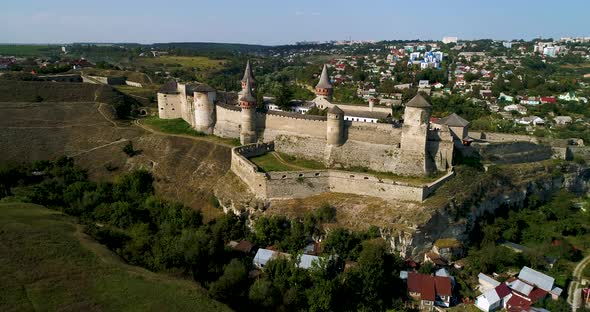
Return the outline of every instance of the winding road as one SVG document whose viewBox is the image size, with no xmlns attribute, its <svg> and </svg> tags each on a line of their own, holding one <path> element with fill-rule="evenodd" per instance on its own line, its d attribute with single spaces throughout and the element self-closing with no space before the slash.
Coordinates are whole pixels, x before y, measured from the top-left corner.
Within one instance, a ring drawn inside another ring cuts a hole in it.
<svg viewBox="0 0 590 312">
<path fill-rule="evenodd" d="M 581 305 L 582 300 L 581 295 L 581 281 L 582 273 L 586 266 L 590 265 L 590 255 L 579 262 L 573 272 L 573 278 L 568 289 L 568 296 L 567 301 L 572 307 L 572 311 L 576 311 Z"/>
</svg>

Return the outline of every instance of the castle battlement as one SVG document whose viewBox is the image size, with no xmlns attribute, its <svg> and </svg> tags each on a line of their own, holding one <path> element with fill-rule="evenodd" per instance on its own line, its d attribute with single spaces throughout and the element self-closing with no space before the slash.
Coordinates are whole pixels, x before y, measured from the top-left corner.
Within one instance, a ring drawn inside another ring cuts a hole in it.
<svg viewBox="0 0 590 312">
<path fill-rule="evenodd" d="M 218 102 L 216 90 L 206 85 L 198 83 L 185 84 L 173 83 L 165 84 L 158 93 L 158 108 L 160 119 L 182 118 L 198 131 L 228 138 L 240 138 L 242 144 L 273 142 L 273 149 L 302 158 L 319 161 L 331 168 L 344 168 L 360 167 L 381 172 L 389 172 L 400 175 L 425 175 L 438 171 L 447 171 L 452 165 L 454 144 L 460 144 L 461 135 L 467 134 L 466 121 L 455 115 L 445 119 L 446 124 L 435 124 L 430 122 L 430 105 L 422 96 L 418 95 L 406 104 L 402 128 L 387 123 L 363 122 L 346 120 L 344 111 L 336 104 L 330 103 L 333 90 L 326 67 L 323 69 L 320 81 L 316 87 L 316 99 L 308 103 L 322 109 L 327 109 L 327 116 L 306 115 L 292 112 L 272 111 L 262 112 L 256 110 L 257 105 L 254 93 L 255 79 L 249 65 L 242 81 L 243 91 L 235 98 L 222 94 Z M 354 106 L 354 110 L 371 112 L 377 108 L 371 107 Z M 336 179 L 337 173 L 331 174 Z M 250 153 L 245 150 L 239 153 Z"/>
<path fill-rule="evenodd" d="M 329 169 L 317 170 L 282 171 L 264 173 L 259 171 L 257 166 L 251 162 L 248 158 L 259 156 L 273 151 L 274 143 L 259 143 L 233 148 L 232 152 L 232 162 L 231 169 L 241 180 L 245 182 L 253 193 L 260 199 L 271 200 L 297 198 L 302 198 L 326 192 L 346 193 L 407 201 L 416 201 L 421 202 L 445 182 L 454 176 L 452 169 L 442 177 L 430 183 L 410 183 L 381 178 L 365 173 Z"/>
</svg>

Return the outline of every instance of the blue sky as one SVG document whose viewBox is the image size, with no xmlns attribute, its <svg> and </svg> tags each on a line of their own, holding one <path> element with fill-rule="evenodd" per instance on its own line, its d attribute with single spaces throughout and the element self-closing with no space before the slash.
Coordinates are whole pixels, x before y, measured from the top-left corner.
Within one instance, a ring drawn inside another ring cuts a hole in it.
<svg viewBox="0 0 590 312">
<path fill-rule="evenodd" d="M 148 43 L 159 42 L 228 42 L 269 44 L 281 44 L 299 41 L 320 41 L 352 38 L 368 40 L 401 39 L 439 39 L 445 36 L 456 36 L 467 39 L 485 38 L 504 39 L 574 36 L 590 36 L 590 0 L 564 0 L 560 1 L 538 0 L 437 0 L 404 1 L 392 0 L 361 1 L 345 0 L 300 0 L 296 1 L 274 0 L 216 0 L 212 1 L 194 0 L 158 0 L 105 0 L 99 1 L 75 0 L 5 0 L 0 11 L 0 43 L 130 42 Z"/>
</svg>

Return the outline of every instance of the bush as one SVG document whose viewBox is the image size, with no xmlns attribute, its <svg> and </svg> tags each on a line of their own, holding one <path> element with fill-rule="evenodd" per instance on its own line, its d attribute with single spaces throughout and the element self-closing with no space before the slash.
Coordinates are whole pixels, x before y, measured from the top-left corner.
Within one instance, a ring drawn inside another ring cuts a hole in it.
<svg viewBox="0 0 590 312">
<path fill-rule="evenodd" d="M 132 157 L 138 154 L 139 152 L 134 149 L 132 141 L 128 141 L 126 145 L 122 149 L 125 154 L 129 157 Z"/>
</svg>

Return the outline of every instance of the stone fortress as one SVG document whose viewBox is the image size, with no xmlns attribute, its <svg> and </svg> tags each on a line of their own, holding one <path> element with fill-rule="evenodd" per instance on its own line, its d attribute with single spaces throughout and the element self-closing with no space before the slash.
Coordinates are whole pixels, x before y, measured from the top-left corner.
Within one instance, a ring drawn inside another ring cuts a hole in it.
<svg viewBox="0 0 590 312">
<path fill-rule="evenodd" d="M 242 82 L 242 90 L 236 98 L 200 83 L 185 84 L 172 82 L 165 85 L 158 91 L 158 105 L 159 117 L 165 119 L 182 118 L 198 131 L 228 138 L 239 138 L 242 146 L 232 149 L 232 169 L 249 187 L 256 196 L 265 199 L 280 199 L 306 196 L 329 191 L 350 193 L 405 200 L 422 201 L 437 187 L 452 176 L 453 155 L 456 147 L 461 146 L 468 133 L 468 122 L 454 114 L 431 124 L 431 106 L 420 94 L 405 104 L 402 127 L 389 123 L 364 122 L 345 120 L 345 115 L 379 112 L 391 112 L 391 108 L 332 103 L 333 88 L 325 65 L 315 90 L 316 98 L 307 104 L 327 110 L 327 116 L 304 115 L 299 113 L 258 109 L 255 95 L 256 80 L 248 61 Z M 321 162 L 329 169 L 316 171 L 262 173 L 248 158 L 262 155 L 273 150 L 300 158 Z M 428 185 L 416 185 L 378 178 L 370 174 L 346 171 L 347 168 L 390 173 L 402 176 L 425 176 L 441 172 L 448 172 L 442 178 Z"/>
</svg>

